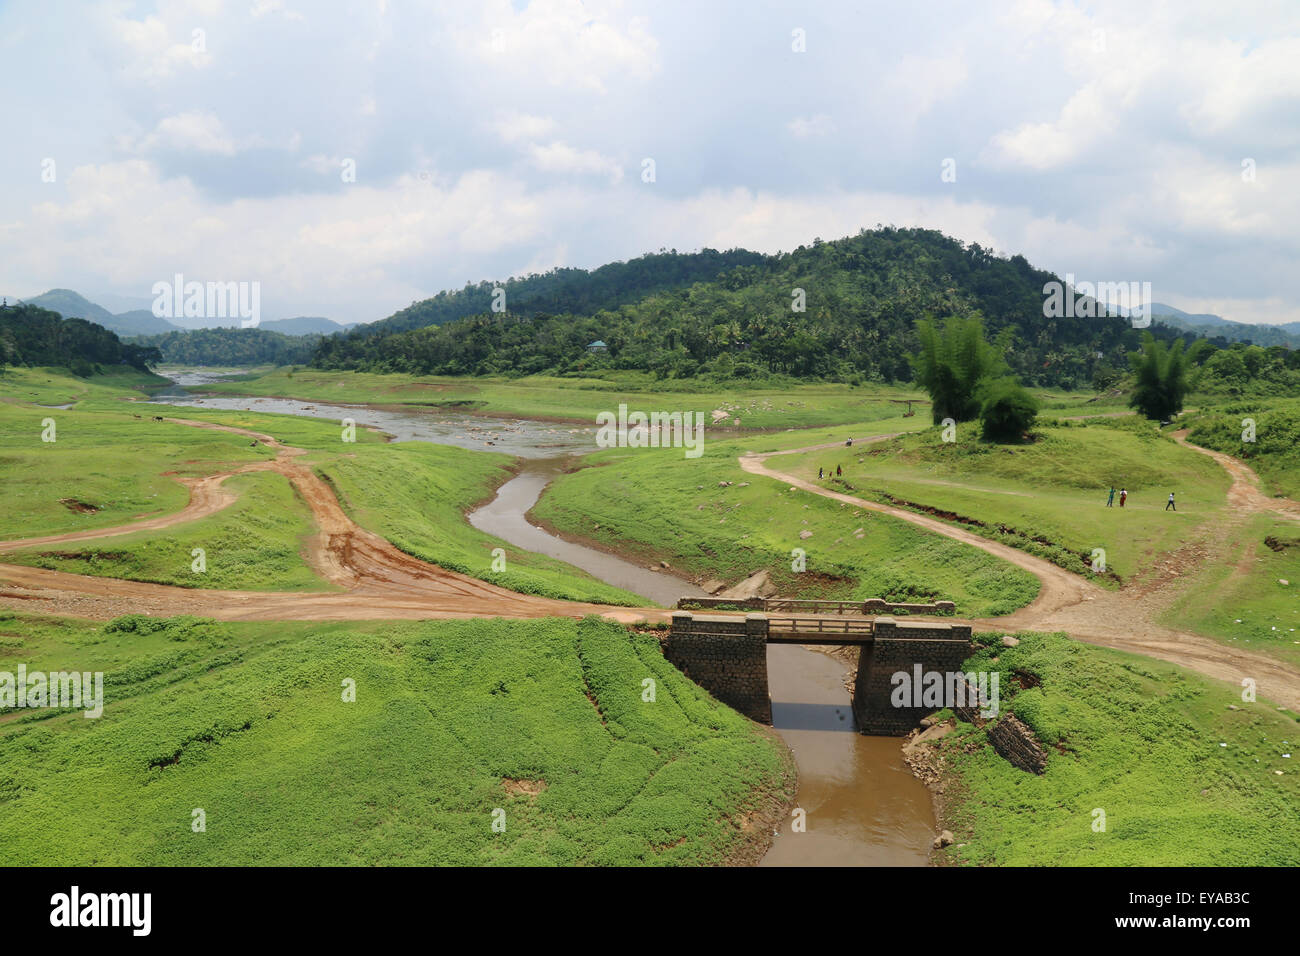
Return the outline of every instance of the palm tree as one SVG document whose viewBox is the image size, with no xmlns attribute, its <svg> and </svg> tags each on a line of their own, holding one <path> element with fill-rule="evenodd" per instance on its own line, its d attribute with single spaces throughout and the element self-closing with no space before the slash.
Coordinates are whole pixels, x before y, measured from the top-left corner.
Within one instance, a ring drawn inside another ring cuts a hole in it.
<svg viewBox="0 0 1300 956">
<path fill-rule="evenodd" d="M 1128 403 L 1148 419 L 1164 421 L 1172 418 L 1182 410 L 1185 397 L 1199 376 L 1190 374 L 1188 368 L 1209 344 L 1205 339 L 1197 340 L 1190 349 L 1184 350 L 1184 339 L 1177 339 L 1170 347 L 1158 340 L 1149 331 L 1144 334 L 1141 351 L 1129 356 L 1135 375 L 1135 387 Z"/>
</svg>

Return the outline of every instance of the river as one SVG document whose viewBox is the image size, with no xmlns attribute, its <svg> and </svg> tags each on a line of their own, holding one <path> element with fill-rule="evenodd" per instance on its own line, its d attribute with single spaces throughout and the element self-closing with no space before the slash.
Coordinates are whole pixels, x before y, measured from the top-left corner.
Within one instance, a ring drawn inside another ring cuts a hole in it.
<svg viewBox="0 0 1300 956">
<path fill-rule="evenodd" d="M 793 752 L 800 773 L 796 806 L 805 813 L 806 829 L 796 833 L 794 816 L 785 822 L 761 865 L 925 865 L 936 827 L 929 792 L 904 764 L 898 738 L 862 736 L 857 731 L 845 682 L 847 666 L 830 656 L 798 646 L 772 645 L 767 650 L 774 727 Z M 494 499 L 467 516 L 472 526 L 522 549 L 549 555 L 662 606 L 673 606 L 679 597 L 705 593 L 681 579 L 551 535 L 524 518 L 550 482 L 572 465 L 572 457 L 595 450 L 595 427 L 466 415 L 439 410 L 407 411 L 286 399 L 200 395 L 189 392 L 220 377 L 200 371 L 171 374 L 176 385 L 154 395 L 153 401 L 174 405 L 298 415 L 340 421 L 345 418 L 386 431 L 398 441 L 424 441 L 513 455 L 522 460 L 518 473 L 500 487 Z"/>
</svg>

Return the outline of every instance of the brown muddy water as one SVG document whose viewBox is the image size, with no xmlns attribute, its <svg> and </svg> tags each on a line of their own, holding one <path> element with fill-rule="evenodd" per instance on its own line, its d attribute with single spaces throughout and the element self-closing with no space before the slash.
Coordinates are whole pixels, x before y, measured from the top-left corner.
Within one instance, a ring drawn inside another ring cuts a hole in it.
<svg viewBox="0 0 1300 956">
<path fill-rule="evenodd" d="M 767 652 L 774 727 L 793 752 L 800 773 L 796 809 L 803 811 L 804 830 L 796 832 L 794 815 L 784 822 L 761 866 L 925 866 L 936 827 L 929 790 L 911 774 L 902 758 L 900 738 L 863 736 L 857 732 L 845 679 L 848 667 L 833 657 L 798 646 L 771 645 Z M 154 397 L 164 403 L 287 414 L 338 420 L 346 417 L 381 429 L 401 440 L 418 440 L 510 454 L 522 458 L 520 472 L 501 486 L 493 500 L 466 516 L 474 527 L 522 549 L 548 555 L 660 605 L 673 606 L 680 597 L 705 593 L 681 579 L 557 537 L 529 523 L 525 517 L 549 483 L 565 471 L 567 456 L 595 450 L 593 428 L 523 420 L 501 420 L 444 412 L 406 412 L 280 399 L 194 396 L 178 386 Z M 192 384 L 181 376 L 177 386 Z"/>
</svg>

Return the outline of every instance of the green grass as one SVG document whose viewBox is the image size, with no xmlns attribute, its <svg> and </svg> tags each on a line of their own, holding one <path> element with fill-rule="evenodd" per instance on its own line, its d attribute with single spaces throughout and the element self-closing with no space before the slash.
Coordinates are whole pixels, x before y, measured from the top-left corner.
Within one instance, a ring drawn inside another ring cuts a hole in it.
<svg viewBox="0 0 1300 956">
<path fill-rule="evenodd" d="M 470 526 L 463 515 L 491 494 L 489 490 L 509 478 L 509 456 L 419 442 L 406 442 L 375 446 L 355 446 L 351 453 L 312 457 L 319 471 L 331 483 L 348 513 L 361 525 L 382 535 L 399 548 L 423 560 L 524 593 L 587 602 L 644 606 L 647 599 L 607 584 L 560 561 L 519 549 Z M 505 549 L 506 571 L 493 572 L 493 549 Z"/>
<path fill-rule="evenodd" d="M 116 400 L 123 397 L 124 389 L 142 393 L 168 386 L 169 382 L 165 377 L 123 366 L 106 369 L 104 373 L 83 378 L 72 375 L 67 368 L 26 368 L 0 367 L 0 401 L 32 402 L 47 405 L 57 405 L 94 399 Z"/>
<path fill-rule="evenodd" d="M 1268 399 L 1253 401 L 1245 400 L 1205 409 L 1190 418 L 1189 441 L 1242 459 L 1258 473 L 1266 493 L 1300 499 L 1300 401 Z M 1254 422 L 1254 441 L 1248 440 L 1247 426 L 1242 423 L 1248 419 Z"/>
<path fill-rule="evenodd" d="M 0 401 L 0 473 L 4 480 L 4 508 L 0 515 L 0 540 L 116 526 L 138 518 L 159 516 L 181 510 L 188 500 L 188 490 L 163 472 L 194 476 L 213 474 L 247 463 L 273 458 L 275 452 L 240 436 L 151 420 L 160 411 L 145 405 L 138 419 L 120 401 L 101 408 L 53 410 Z M 54 419 L 54 442 L 42 441 L 44 419 Z M 92 506 L 94 513 L 82 513 L 68 506 L 74 503 Z"/>
<path fill-rule="evenodd" d="M 851 599 L 878 597 L 896 601 L 953 600 L 961 617 L 1006 614 L 1032 601 L 1040 587 L 1034 577 L 976 549 L 928 532 L 891 517 L 857 510 L 740 470 L 736 456 L 755 443 L 707 442 L 699 459 L 684 459 L 679 451 L 611 449 L 587 458 L 593 466 L 561 477 L 544 494 L 532 513 L 566 534 L 594 541 L 645 562 L 667 560 L 676 568 L 702 579 L 718 579 L 731 584 L 760 569 L 767 569 L 782 596 Z M 793 571 L 792 549 L 806 551 L 806 571 Z"/>
<path fill-rule="evenodd" d="M 1222 468 L 1208 457 L 1182 447 L 1137 418 L 1038 426 L 1033 443 L 1001 446 L 979 440 L 977 424 L 958 426 L 956 442 L 942 442 L 942 429 L 934 428 L 883 442 L 775 458 L 768 463 L 776 469 L 816 482 L 819 467 L 827 469 L 826 488 L 928 508 L 981 522 L 981 526 L 955 521 L 968 529 L 1051 560 L 1069 570 L 1091 575 L 1092 549 L 1105 549 L 1107 569 L 1125 580 L 1149 566 L 1154 557 L 1190 539 L 1206 522 L 1222 516 L 1230 480 Z M 1105 508 L 1110 485 L 1130 491 L 1126 507 Z M 1163 511 L 1169 490 L 1177 494 L 1178 512 Z M 1094 575 L 1103 583 L 1114 583 L 1112 575 Z M 833 478 L 837 465 L 845 471 L 842 479 Z"/>
<path fill-rule="evenodd" d="M 162 530 L 80 542 L 45 546 L 8 553 L 4 561 L 73 573 L 200 588 L 305 591 L 333 589 L 301 559 L 309 537 L 316 530 L 310 511 L 287 479 L 277 473 L 257 472 L 228 478 L 223 487 L 239 497 L 233 504 L 212 516 Z M 195 572 L 193 549 L 203 549 L 205 571 Z"/>
<path fill-rule="evenodd" d="M 1300 666 L 1300 525 L 1264 515 L 1254 517 L 1246 526 L 1241 537 L 1247 548 L 1243 566 L 1206 566 L 1164 616 L 1163 622 L 1170 626 L 1189 628 L 1250 650 L 1263 652 Z"/>
<path fill-rule="evenodd" d="M 1008 866 L 1300 866 L 1300 725 L 1293 715 L 1263 701 L 1244 703 L 1239 689 L 1162 662 L 1074 642 L 1063 635 L 1021 635 L 1019 647 L 990 646 L 966 662 L 966 671 L 999 671 L 1002 711 L 1014 713 L 1036 731 L 1050 753 L 1045 774 L 1038 776 L 1015 768 L 982 742 L 983 732 L 966 723 L 940 741 L 942 759 L 955 778 L 944 789 L 951 800 L 950 824 L 962 845 L 943 851 L 953 863 Z M 1037 676 L 1042 686 L 1019 691 L 1008 700 L 1007 689 L 1016 670 Z M 1106 832 L 1093 832 L 1094 808 L 1105 812 Z"/>
<path fill-rule="evenodd" d="M 6 615 L 0 623 L 5 661 L 35 670 L 72 669 L 106 672 L 104 716 L 29 710 L 0 716 L 0 865 L 609 865 L 721 863 L 746 850 L 757 833 L 742 831 L 743 814 L 792 800 L 794 783 L 786 751 L 761 730 L 705 694 L 664 660 L 654 639 L 598 620 L 485 621 L 352 624 L 217 624 L 189 619 L 127 618 L 106 626 Z M 506 779 L 545 783 L 537 795 L 507 792 Z M 656 681 L 655 702 L 642 702 L 642 680 Z M 191 830 L 196 807 L 206 814 L 206 832 Z M 341 699 L 345 680 L 355 681 L 355 703 Z M 491 830 L 495 809 L 504 810 L 505 832 Z"/>
</svg>

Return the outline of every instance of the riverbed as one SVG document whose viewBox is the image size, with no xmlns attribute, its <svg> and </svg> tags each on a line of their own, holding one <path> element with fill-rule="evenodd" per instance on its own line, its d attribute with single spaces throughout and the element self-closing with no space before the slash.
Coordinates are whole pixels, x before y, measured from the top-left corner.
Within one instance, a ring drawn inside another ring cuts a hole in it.
<svg viewBox="0 0 1300 956">
<path fill-rule="evenodd" d="M 798 646 L 771 645 L 767 652 L 774 727 L 793 752 L 799 770 L 798 813 L 785 822 L 761 865 L 926 865 L 935 828 L 930 793 L 903 762 L 899 738 L 863 736 L 857 732 L 845 683 L 847 667 L 836 658 Z M 176 385 L 154 395 L 152 401 L 174 405 L 306 416 L 378 428 L 400 441 L 423 441 L 508 454 L 522 460 L 517 474 L 502 485 L 492 500 L 466 516 L 473 526 L 516 547 L 560 559 L 602 580 L 670 607 L 682 596 L 702 596 L 704 591 L 674 576 L 557 537 L 528 522 L 525 517 L 550 482 L 575 464 L 574 456 L 596 451 L 595 427 L 526 420 L 497 419 L 442 410 L 406 411 L 288 399 L 202 395 L 190 391 L 216 379 L 208 372 L 171 373 Z"/>
</svg>

